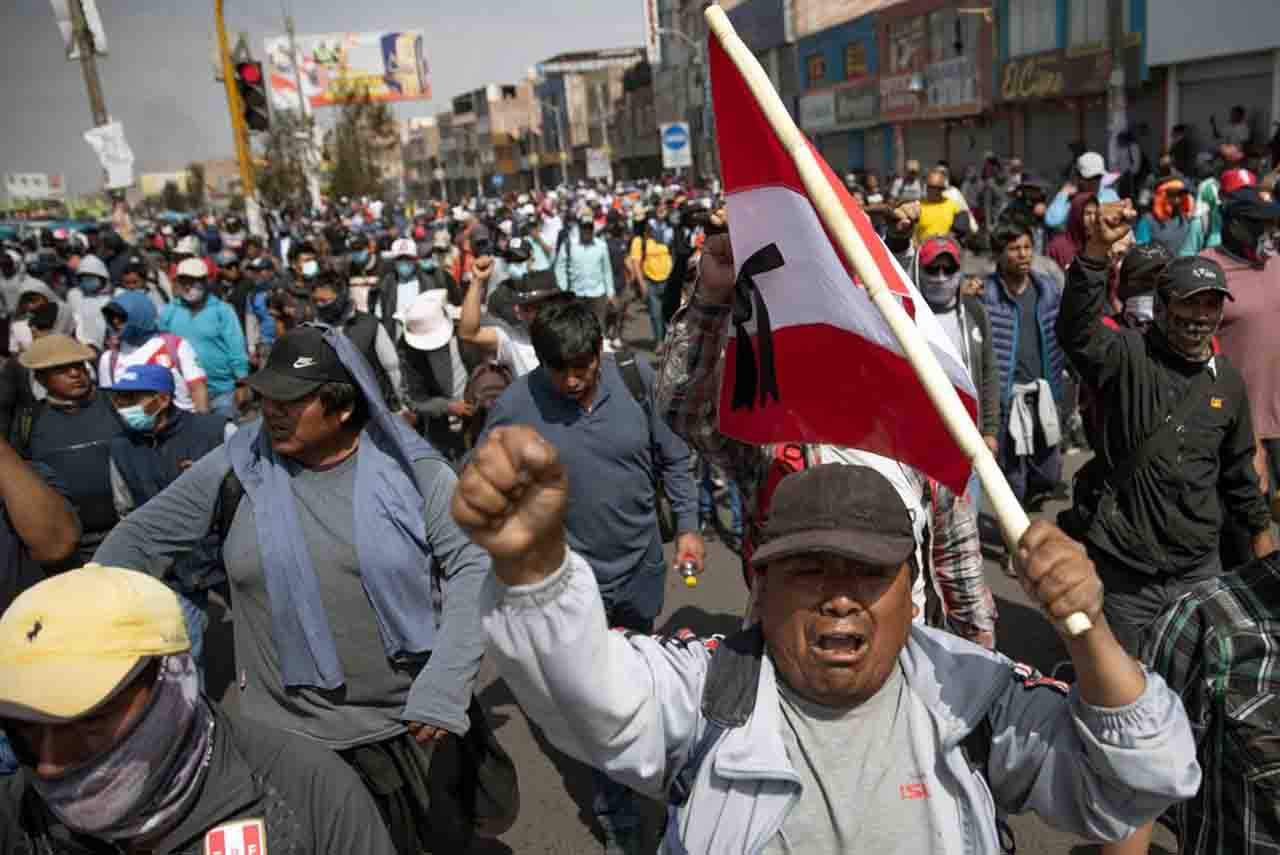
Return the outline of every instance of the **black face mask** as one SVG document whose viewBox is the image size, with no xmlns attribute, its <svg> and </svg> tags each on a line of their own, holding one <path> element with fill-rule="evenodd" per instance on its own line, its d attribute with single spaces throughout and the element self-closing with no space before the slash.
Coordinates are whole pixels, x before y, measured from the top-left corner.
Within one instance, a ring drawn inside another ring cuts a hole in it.
<svg viewBox="0 0 1280 855">
<path fill-rule="evenodd" d="M 346 295 L 340 295 L 331 302 L 326 304 L 315 304 L 316 316 L 323 322 L 331 325 L 339 323 L 345 315 L 348 304 L 348 299 Z"/>
<path fill-rule="evenodd" d="M 6 253 L 0 256 L 0 274 L 7 278 L 12 278 L 17 272 L 17 263 Z"/>
</svg>

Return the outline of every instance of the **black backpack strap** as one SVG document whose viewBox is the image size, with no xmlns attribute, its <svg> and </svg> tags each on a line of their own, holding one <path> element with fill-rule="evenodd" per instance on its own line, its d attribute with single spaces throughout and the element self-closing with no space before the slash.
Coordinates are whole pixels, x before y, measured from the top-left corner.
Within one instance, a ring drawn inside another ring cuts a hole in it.
<svg viewBox="0 0 1280 855">
<path fill-rule="evenodd" d="M 754 627 L 736 633 L 720 642 L 709 662 L 701 700 L 701 711 L 705 724 L 704 731 L 695 743 L 682 767 L 677 771 L 668 788 L 667 801 L 670 806 L 679 807 L 687 801 L 700 767 L 712 748 L 727 730 L 744 725 L 754 710 L 764 652 L 764 638 L 759 626 Z"/>
<path fill-rule="evenodd" d="M 213 533 L 217 534 L 220 545 L 225 543 L 230 528 L 233 522 L 240 503 L 245 494 L 245 489 L 235 472 L 234 468 L 229 469 L 220 486 L 213 523 Z"/>
<path fill-rule="evenodd" d="M 644 410 L 647 416 L 651 416 L 651 401 L 639 369 L 634 351 L 628 350 L 622 350 L 615 353 L 615 362 L 630 393 L 635 400 Z"/>
<path fill-rule="evenodd" d="M 1117 491 L 1129 483 L 1132 478 L 1171 438 L 1175 437 L 1182 424 L 1201 401 L 1202 395 L 1212 387 L 1216 379 L 1213 373 L 1206 367 L 1193 381 L 1176 404 L 1170 408 L 1154 430 L 1133 453 L 1129 458 L 1115 465 L 1105 480 L 1112 490 Z"/>
</svg>

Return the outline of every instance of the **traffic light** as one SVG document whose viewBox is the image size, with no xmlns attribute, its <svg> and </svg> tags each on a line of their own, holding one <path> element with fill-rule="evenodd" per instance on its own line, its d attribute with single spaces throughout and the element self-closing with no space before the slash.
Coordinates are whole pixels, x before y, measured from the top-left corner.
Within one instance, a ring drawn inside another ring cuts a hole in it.
<svg viewBox="0 0 1280 855">
<path fill-rule="evenodd" d="M 245 61 L 235 64 L 235 76 L 237 88 L 243 108 L 244 121 L 251 131 L 263 132 L 269 130 L 270 118 L 266 86 L 261 62 Z"/>
</svg>

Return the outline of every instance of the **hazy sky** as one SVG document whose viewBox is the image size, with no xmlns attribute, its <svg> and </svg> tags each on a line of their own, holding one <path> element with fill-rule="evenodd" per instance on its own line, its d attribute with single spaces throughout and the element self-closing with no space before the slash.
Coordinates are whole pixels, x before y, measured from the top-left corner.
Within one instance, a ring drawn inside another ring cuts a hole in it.
<svg viewBox="0 0 1280 855">
<path fill-rule="evenodd" d="M 537 62 L 564 51 L 643 44 L 642 4 L 637 0 L 286 0 L 300 34 L 365 30 L 424 29 L 434 100 L 397 106 L 401 116 L 427 115 L 446 108 L 454 95 L 490 83 L 514 82 Z M 136 159 L 134 173 L 177 170 L 192 161 L 233 155 L 224 89 L 213 80 L 214 46 L 213 0 L 96 0 L 106 29 L 110 56 L 98 60 L 108 113 L 122 123 Z M 65 173 L 72 193 L 90 192 L 99 186 L 101 169 L 82 135 L 93 123 L 79 62 L 67 62 L 49 0 L 0 0 L 0 172 Z M 229 39 L 246 30 L 255 58 L 262 59 L 262 37 L 283 33 L 281 0 L 224 0 Z"/>
</svg>

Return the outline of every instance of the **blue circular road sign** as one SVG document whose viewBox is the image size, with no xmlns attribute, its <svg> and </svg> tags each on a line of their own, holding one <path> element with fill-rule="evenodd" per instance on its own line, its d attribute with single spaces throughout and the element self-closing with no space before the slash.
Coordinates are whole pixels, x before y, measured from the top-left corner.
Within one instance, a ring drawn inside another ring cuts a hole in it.
<svg viewBox="0 0 1280 855">
<path fill-rule="evenodd" d="M 675 124 L 668 127 L 663 133 L 663 145 L 669 149 L 680 149 L 687 145 L 689 141 L 689 137 L 687 129 L 683 125 Z"/>
</svg>

